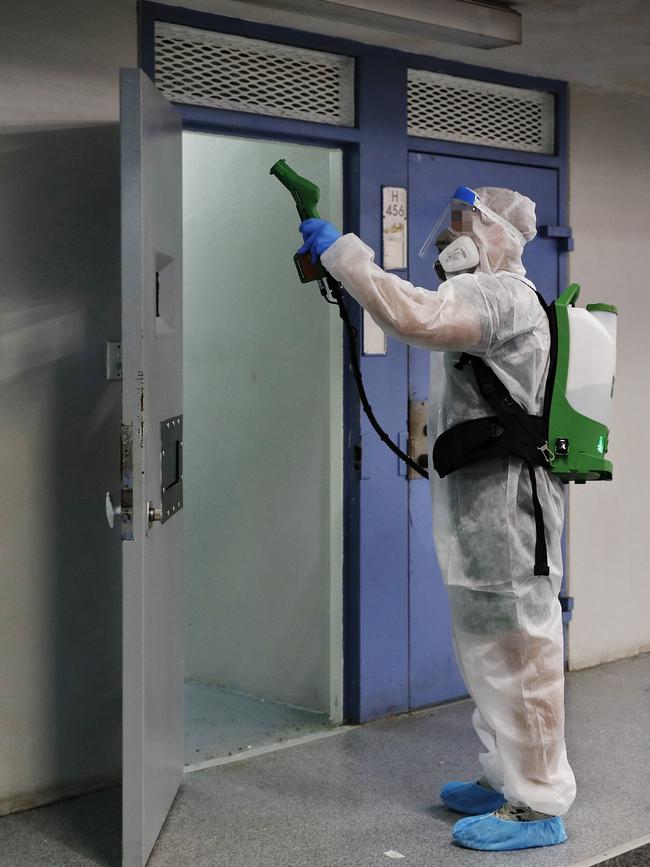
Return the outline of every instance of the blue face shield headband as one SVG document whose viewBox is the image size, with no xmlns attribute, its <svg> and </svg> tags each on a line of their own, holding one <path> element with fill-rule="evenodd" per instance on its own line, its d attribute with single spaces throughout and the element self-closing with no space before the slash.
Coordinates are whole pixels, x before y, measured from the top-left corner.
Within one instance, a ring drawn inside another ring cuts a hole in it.
<svg viewBox="0 0 650 867">
<path fill-rule="evenodd" d="M 436 240 L 443 229 L 450 228 L 459 234 L 471 234 L 472 219 L 470 215 L 477 213 L 482 215 L 490 221 L 497 223 L 503 227 L 513 239 L 523 248 L 527 240 L 520 231 L 505 219 L 482 203 L 478 194 L 469 187 L 458 187 L 454 193 L 449 204 L 434 225 L 418 253 L 420 258 L 426 257 L 435 245 Z"/>
</svg>

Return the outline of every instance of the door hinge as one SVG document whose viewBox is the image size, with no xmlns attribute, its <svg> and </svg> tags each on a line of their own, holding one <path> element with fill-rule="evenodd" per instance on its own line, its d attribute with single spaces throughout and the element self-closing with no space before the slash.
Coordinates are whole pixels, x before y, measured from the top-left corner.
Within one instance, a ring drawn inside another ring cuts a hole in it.
<svg viewBox="0 0 650 867">
<path fill-rule="evenodd" d="M 552 238 L 557 240 L 560 250 L 564 252 L 570 252 L 574 250 L 574 240 L 571 227 L 542 225 L 538 227 L 540 237 Z"/>
<path fill-rule="evenodd" d="M 106 341 L 106 379 L 109 381 L 122 380 L 122 347 L 121 342 Z"/>
<path fill-rule="evenodd" d="M 567 623 L 571 621 L 574 608 L 574 597 L 564 594 L 560 594 L 559 598 L 561 605 L 563 622 Z"/>
</svg>

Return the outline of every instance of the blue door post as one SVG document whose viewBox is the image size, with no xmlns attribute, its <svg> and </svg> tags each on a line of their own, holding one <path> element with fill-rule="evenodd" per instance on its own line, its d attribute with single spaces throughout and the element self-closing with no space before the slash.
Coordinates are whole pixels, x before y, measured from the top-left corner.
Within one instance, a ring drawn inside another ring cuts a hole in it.
<svg viewBox="0 0 650 867">
<path fill-rule="evenodd" d="M 360 668 L 359 721 L 400 711 L 408 709 L 408 492 L 406 477 L 398 474 L 396 461 L 362 415 L 361 421 L 362 469 L 360 487 L 359 656 Z M 377 49 L 359 59 L 358 106 L 358 125 L 363 131 L 359 155 L 359 234 L 375 251 L 377 263 L 381 264 L 381 185 L 407 186 L 406 66 L 398 53 Z M 387 356 L 363 357 L 362 369 L 370 401 L 381 423 L 395 441 L 399 432 L 407 429 L 408 352 L 405 344 L 389 339 Z"/>
</svg>

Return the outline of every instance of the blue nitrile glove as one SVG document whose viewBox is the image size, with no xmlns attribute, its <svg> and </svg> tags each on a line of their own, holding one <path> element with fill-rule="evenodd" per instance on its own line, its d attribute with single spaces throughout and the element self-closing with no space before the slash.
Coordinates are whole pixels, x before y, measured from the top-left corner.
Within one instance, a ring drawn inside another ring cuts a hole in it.
<svg viewBox="0 0 650 867">
<path fill-rule="evenodd" d="M 297 251 L 299 255 L 309 252 L 311 256 L 312 263 L 316 263 L 317 259 L 341 236 L 336 227 L 327 221 L 321 219 L 309 218 L 300 224 L 299 229 L 303 236 L 304 242 L 301 248 Z"/>
</svg>

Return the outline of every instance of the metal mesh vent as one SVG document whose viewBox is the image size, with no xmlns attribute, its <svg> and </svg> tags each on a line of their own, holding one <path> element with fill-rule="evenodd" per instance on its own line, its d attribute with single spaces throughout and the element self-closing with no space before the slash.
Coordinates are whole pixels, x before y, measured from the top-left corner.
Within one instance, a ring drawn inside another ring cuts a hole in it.
<svg viewBox="0 0 650 867">
<path fill-rule="evenodd" d="M 554 152 L 554 96 L 548 93 L 489 83 L 421 70 L 408 69 L 408 131 L 409 135 L 549 154 Z"/>
<path fill-rule="evenodd" d="M 174 102 L 213 107 L 343 126 L 354 126 L 354 58 L 160 22 L 156 22 L 155 39 L 156 83 L 167 98 Z"/>
</svg>

